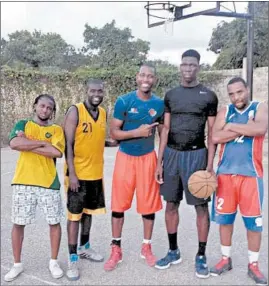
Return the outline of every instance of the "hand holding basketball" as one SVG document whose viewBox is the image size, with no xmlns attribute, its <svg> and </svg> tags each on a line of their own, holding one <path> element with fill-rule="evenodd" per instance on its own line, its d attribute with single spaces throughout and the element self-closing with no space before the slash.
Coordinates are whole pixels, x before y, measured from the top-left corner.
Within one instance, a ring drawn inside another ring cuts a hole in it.
<svg viewBox="0 0 269 286">
<path fill-rule="evenodd" d="M 198 198 L 206 198 L 210 197 L 217 187 L 217 179 L 214 173 L 213 172 L 209 172 L 205 170 L 199 170 L 191 175 L 188 181 L 188 186 L 190 193 L 194 196 Z"/>
</svg>

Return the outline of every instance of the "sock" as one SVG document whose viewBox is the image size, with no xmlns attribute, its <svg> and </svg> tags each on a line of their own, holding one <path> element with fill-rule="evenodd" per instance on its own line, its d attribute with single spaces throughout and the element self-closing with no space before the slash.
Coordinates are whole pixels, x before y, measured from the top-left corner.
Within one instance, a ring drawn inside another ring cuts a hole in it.
<svg viewBox="0 0 269 286">
<path fill-rule="evenodd" d="M 206 246 L 207 242 L 199 242 L 199 246 L 197 255 L 202 256 L 206 255 L 205 254 Z"/>
<path fill-rule="evenodd" d="M 53 264 L 57 262 L 57 259 L 50 259 L 50 262 L 48 263 Z"/>
<path fill-rule="evenodd" d="M 80 246 L 84 246 L 88 241 L 89 243 L 89 235 L 88 234 L 86 235 L 81 235 L 80 240 Z"/>
<path fill-rule="evenodd" d="M 18 263 L 14 263 L 14 266 L 17 267 L 22 267 L 22 263 L 20 262 Z"/>
<path fill-rule="evenodd" d="M 143 239 L 143 243 L 148 244 L 152 243 L 151 242 L 151 240 L 145 239 Z"/>
<path fill-rule="evenodd" d="M 120 247 L 121 247 L 121 238 L 112 238 L 112 245 L 116 245 Z"/>
<path fill-rule="evenodd" d="M 255 252 L 248 250 L 249 263 L 257 262 L 259 257 L 259 252 Z"/>
<path fill-rule="evenodd" d="M 168 233 L 169 245 L 170 250 L 176 250 L 178 249 L 177 240 L 177 232 L 176 232 L 172 234 Z"/>
<path fill-rule="evenodd" d="M 68 245 L 69 251 L 70 256 L 72 254 L 77 254 L 77 244 L 71 245 L 73 244 L 70 244 Z"/>
<path fill-rule="evenodd" d="M 231 246 L 225 246 L 221 245 L 221 251 L 222 255 L 229 258 L 231 255 Z"/>
</svg>

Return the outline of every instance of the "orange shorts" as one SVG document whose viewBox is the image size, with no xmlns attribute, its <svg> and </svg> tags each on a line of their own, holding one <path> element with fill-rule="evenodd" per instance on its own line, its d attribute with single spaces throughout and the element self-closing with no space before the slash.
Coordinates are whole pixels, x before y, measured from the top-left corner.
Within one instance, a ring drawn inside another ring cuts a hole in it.
<svg viewBox="0 0 269 286">
<path fill-rule="evenodd" d="M 233 175 L 219 174 L 218 177 L 218 188 L 215 194 L 213 202 L 215 221 L 220 224 L 233 224 L 236 216 L 238 205 L 242 215 L 246 228 L 250 230 L 257 231 L 262 231 L 262 212 L 263 190 L 263 182 L 262 178 L 255 177 L 251 177 L 239 175 Z"/>
<path fill-rule="evenodd" d="M 115 164 L 113 177 L 112 190 L 112 200 L 111 205 L 112 211 L 119 212 L 123 212 L 127 210 L 131 207 L 135 190 L 136 190 L 137 212 L 144 215 L 148 214 L 152 214 L 162 209 L 162 203 L 159 189 L 159 185 L 155 180 L 154 174 L 156 169 L 157 159 L 155 151 L 142 156 L 134 156 L 128 155 L 120 151 L 118 151 Z"/>
</svg>

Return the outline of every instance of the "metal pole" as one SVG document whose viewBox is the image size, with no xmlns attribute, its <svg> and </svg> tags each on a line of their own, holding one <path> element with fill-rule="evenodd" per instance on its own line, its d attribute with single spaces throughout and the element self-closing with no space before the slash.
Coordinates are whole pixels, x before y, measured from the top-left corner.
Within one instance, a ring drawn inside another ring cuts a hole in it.
<svg viewBox="0 0 269 286">
<path fill-rule="evenodd" d="M 253 3 L 252 1 L 248 3 L 248 12 L 251 16 L 251 17 L 247 19 L 247 83 L 249 87 L 250 91 L 250 98 L 252 101 L 253 97 L 253 56 L 254 36 L 254 26 L 253 22 L 254 12 L 254 1 Z"/>
</svg>

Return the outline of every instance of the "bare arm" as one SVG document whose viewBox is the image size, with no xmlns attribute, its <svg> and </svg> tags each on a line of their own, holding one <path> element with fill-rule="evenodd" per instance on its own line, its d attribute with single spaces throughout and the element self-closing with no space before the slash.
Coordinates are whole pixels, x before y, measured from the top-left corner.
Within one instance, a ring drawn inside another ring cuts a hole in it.
<svg viewBox="0 0 269 286">
<path fill-rule="evenodd" d="M 241 134 L 242 135 L 251 137 L 258 136 L 262 136 L 266 134 L 268 127 L 268 105 L 264 103 L 261 103 L 258 109 L 254 120 L 251 117 L 247 124 L 228 123 L 225 127 L 224 129 L 233 132 L 237 132 Z"/>
<path fill-rule="evenodd" d="M 136 137 L 135 130 L 126 131 L 122 131 L 121 128 L 123 124 L 123 121 L 118 119 L 113 118 L 111 122 L 110 130 L 111 134 L 111 138 L 119 141 L 127 139 L 134 138 Z"/>
<path fill-rule="evenodd" d="M 32 149 L 26 150 L 19 150 L 22 151 L 26 151 L 34 153 L 45 156 L 51 158 L 61 158 L 62 156 L 62 152 L 60 151 L 50 143 L 45 141 L 40 141 L 38 139 L 37 142 L 41 142 L 41 144 L 37 144 L 38 147 L 32 147 Z M 28 139 L 23 131 L 19 131 L 17 134 L 18 137 L 13 138 L 16 139 L 16 138 L 18 139 L 13 142 L 15 142 L 15 146 L 19 141 L 19 144 L 21 144 L 20 141 L 24 141 L 27 142 L 27 140 L 33 142 L 37 140 L 35 140 Z M 20 139 L 22 140 L 17 140 Z"/>
<path fill-rule="evenodd" d="M 11 149 L 18 151 L 31 151 L 34 149 L 38 148 L 43 147 L 47 144 L 45 141 L 33 140 L 29 139 L 25 137 L 14 137 L 9 143 Z"/>
<path fill-rule="evenodd" d="M 160 138 L 158 155 L 156 171 L 155 172 L 155 179 L 159 184 L 163 184 L 163 169 L 162 164 L 164 152 L 165 148 L 167 144 L 169 131 L 170 129 L 170 124 L 171 114 L 167 112 L 165 112 L 164 117 L 164 123 L 160 129 L 159 131 L 160 133 Z"/>
<path fill-rule="evenodd" d="M 216 150 L 216 146 L 212 139 L 212 131 L 213 127 L 216 117 L 214 116 L 209 116 L 207 120 L 208 134 L 207 139 L 208 155 L 207 166 L 207 170 L 211 172 L 212 170 L 213 172 L 213 163 Z"/>
<path fill-rule="evenodd" d="M 74 147 L 75 134 L 77 126 L 78 117 L 77 110 L 75 106 L 71 106 L 68 111 L 65 118 L 63 127 L 64 129 L 65 138 L 66 142 L 66 158 L 69 174 L 70 175 L 76 175 L 75 171 L 74 162 L 74 154 L 73 145 Z"/>
<path fill-rule="evenodd" d="M 239 136 L 241 135 L 237 132 L 227 131 L 223 129 L 226 124 L 225 118 L 226 112 L 226 107 L 223 107 L 218 113 L 212 129 L 212 142 L 215 144 L 226 143 L 233 140 Z"/>
<path fill-rule="evenodd" d="M 30 151 L 32 152 L 41 155 L 51 158 L 60 158 L 62 157 L 62 153 L 56 148 L 50 144 L 48 143 L 47 145 L 43 147 L 39 147 L 32 150 Z"/>
<path fill-rule="evenodd" d="M 158 153 L 158 162 L 157 160 L 158 165 L 161 165 L 163 160 L 164 151 L 167 144 L 169 131 L 170 131 L 170 126 L 171 114 L 166 112 L 164 115 L 164 122 L 160 136 L 159 150 Z"/>
<path fill-rule="evenodd" d="M 159 124 L 157 128 L 158 128 L 158 134 L 160 138 L 161 136 L 161 134 L 164 127 L 164 124 Z"/>
<path fill-rule="evenodd" d="M 152 133 L 152 128 L 153 128 L 159 124 L 156 122 L 150 125 L 147 124 L 143 125 L 142 125 L 138 128 L 133 130 L 125 131 L 121 130 L 121 128 L 123 124 L 123 120 L 118 120 L 120 119 L 113 118 L 111 122 L 110 130 L 112 139 L 120 141 L 133 138 L 146 137 L 150 136 Z"/>
</svg>

